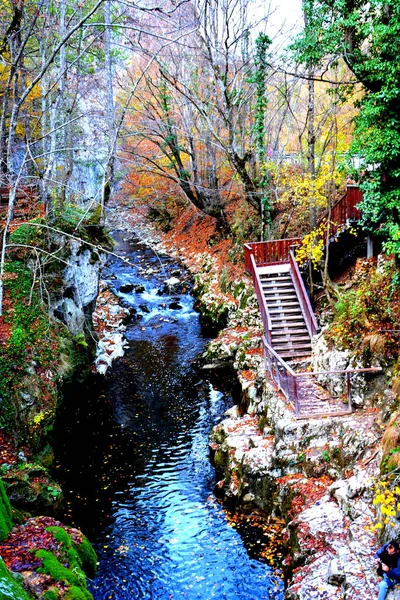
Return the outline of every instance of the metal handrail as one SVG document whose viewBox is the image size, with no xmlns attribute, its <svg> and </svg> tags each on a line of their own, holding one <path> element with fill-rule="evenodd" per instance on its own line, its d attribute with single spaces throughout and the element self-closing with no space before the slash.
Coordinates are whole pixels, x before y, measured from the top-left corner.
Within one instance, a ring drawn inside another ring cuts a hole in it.
<svg viewBox="0 0 400 600">
<path fill-rule="evenodd" d="M 316 378 L 316 375 L 321 375 L 346 374 L 346 393 L 348 404 L 348 411 L 346 412 L 352 413 L 351 379 L 351 375 L 355 373 L 376 373 L 382 371 L 382 367 L 372 367 L 368 368 L 357 368 L 355 369 L 349 368 L 342 370 L 323 370 L 319 371 L 303 372 L 295 373 L 295 378 L 299 379 L 305 377 L 311 377 Z"/>
</svg>

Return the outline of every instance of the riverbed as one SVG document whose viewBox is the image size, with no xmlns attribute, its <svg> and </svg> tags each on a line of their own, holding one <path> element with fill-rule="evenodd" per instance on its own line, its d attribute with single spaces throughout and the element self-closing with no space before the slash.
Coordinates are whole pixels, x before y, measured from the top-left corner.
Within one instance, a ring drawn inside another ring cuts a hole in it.
<svg viewBox="0 0 400 600">
<path fill-rule="evenodd" d="M 95 600 L 115 599 L 119 600 L 180 598 L 206 600 L 210 598 L 238 600 L 283 599 L 283 586 L 280 577 L 264 560 L 254 558 L 213 493 L 215 474 L 209 461 L 208 436 L 211 428 L 221 420 L 224 412 L 234 401 L 230 384 L 220 375 L 219 381 L 199 368 L 198 360 L 209 338 L 202 329 L 190 290 L 188 275 L 180 266 L 166 257 L 157 255 L 150 247 L 115 231 L 116 251 L 134 266 L 116 258 L 110 260 L 104 272 L 104 279 L 132 314 L 126 330 L 127 347 L 124 357 L 115 361 L 105 376 L 94 375 L 83 384 L 75 384 L 67 389 L 56 432 L 57 476 L 62 483 L 67 504 L 64 520 L 82 529 L 93 542 L 99 557 L 99 571 L 89 588 Z M 181 283 L 169 291 L 163 284 L 173 276 Z"/>
</svg>

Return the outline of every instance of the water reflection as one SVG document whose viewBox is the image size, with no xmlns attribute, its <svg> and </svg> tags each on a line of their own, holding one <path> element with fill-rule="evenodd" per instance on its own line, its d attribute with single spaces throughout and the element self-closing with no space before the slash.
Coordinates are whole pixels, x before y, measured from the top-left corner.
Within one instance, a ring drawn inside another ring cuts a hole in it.
<svg viewBox="0 0 400 600">
<path fill-rule="evenodd" d="M 214 473 L 208 459 L 208 433 L 232 401 L 229 394 L 216 390 L 209 380 L 195 368 L 193 361 L 205 344 L 191 296 L 183 293 L 172 295 L 182 309 L 170 309 L 172 296 L 158 295 L 161 284 L 177 266 L 166 261 L 162 272 L 155 272 L 159 267 L 158 259 L 147 249 L 125 243 L 123 248 L 138 265 L 136 272 L 126 272 L 127 266 L 114 260 L 107 274 L 116 292 L 126 280 L 143 285 L 142 293 L 123 294 L 124 300 L 139 312 L 139 306 L 146 301 L 146 312 L 130 325 L 127 335 L 129 347 L 124 358 L 118 361 L 104 379 L 96 377 L 83 388 L 73 388 L 58 428 L 60 471 L 69 504 L 69 517 L 94 540 L 100 563 L 98 575 L 90 588 L 96 600 L 110 599 L 127 600 L 145 598 L 162 600 L 171 598 L 257 600 L 262 598 L 279 599 L 283 597 L 281 582 L 264 563 L 250 558 L 239 535 L 227 522 L 224 512 L 213 496 Z M 146 265 L 152 265 L 151 272 L 146 271 Z"/>
</svg>

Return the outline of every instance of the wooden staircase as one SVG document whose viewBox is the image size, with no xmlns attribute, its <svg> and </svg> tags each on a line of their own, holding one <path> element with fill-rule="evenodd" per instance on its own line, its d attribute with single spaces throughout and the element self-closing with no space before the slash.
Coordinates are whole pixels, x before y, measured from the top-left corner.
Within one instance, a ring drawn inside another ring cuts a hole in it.
<svg viewBox="0 0 400 600">
<path fill-rule="evenodd" d="M 294 246 L 302 242 L 300 238 L 293 238 L 249 243 L 244 245 L 244 258 L 246 270 L 252 277 L 264 328 L 263 345 L 266 372 L 293 406 L 296 418 L 309 418 L 344 415 L 352 412 L 351 391 L 351 374 L 372 373 L 382 370 L 376 367 L 327 371 L 295 371 L 303 366 L 301 362 L 289 362 L 311 356 L 312 352 L 311 338 L 318 332 L 318 325 L 293 252 Z M 356 207 L 362 196 L 356 185 L 352 186 L 345 196 L 332 207 L 331 214 L 337 221 L 329 224 L 331 234 L 335 236 L 344 222 L 357 221 L 360 217 L 360 212 Z M 344 396 L 331 396 L 330 392 L 321 385 L 318 378 L 321 374 L 326 378 L 332 375 L 343 377 Z"/>
<path fill-rule="evenodd" d="M 271 321 L 271 345 L 276 352 L 285 359 L 292 359 L 310 356 L 312 351 L 311 340 L 292 277 L 289 263 L 258 268 L 261 285 Z"/>
</svg>

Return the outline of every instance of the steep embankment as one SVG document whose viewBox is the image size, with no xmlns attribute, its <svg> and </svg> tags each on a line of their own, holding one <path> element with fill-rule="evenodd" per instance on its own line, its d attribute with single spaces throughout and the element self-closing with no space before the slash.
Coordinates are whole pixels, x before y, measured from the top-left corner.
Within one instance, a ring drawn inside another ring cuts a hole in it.
<svg viewBox="0 0 400 600">
<path fill-rule="evenodd" d="M 382 454 L 380 444 L 384 427 L 381 420 L 382 408 L 388 415 L 396 404 L 395 394 L 386 389 L 386 374 L 377 380 L 365 382 L 360 376 L 355 383 L 354 394 L 358 410 L 348 417 L 329 417 L 321 419 L 295 420 L 292 408 L 265 374 L 260 343 L 261 325 L 257 305 L 249 279 L 245 276 L 240 262 L 232 263 L 229 259 L 235 254 L 228 241 L 218 242 L 210 220 L 188 210 L 179 219 L 171 232 L 162 236 L 163 247 L 176 254 L 194 274 L 199 309 L 205 319 L 223 328 L 215 341 L 209 345 L 205 360 L 213 368 L 228 362 L 234 366 L 243 391 L 242 401 L 212 433 L 211 446 L 220 480 L 216 490 L 226 501 L 243 510 L 261 509 L 267 514 L 283 518 L 287 553 L 284 566 L 288 581 L 287 597 L 293 599 L 318 598 L 372 598 L 378 583 L 374 568 L 373 553 L 379 543 L 375 526 L 375 508 L 373 504 L 374 482 L 378 476 Z M 375 351 L 373 343 L 368 343 L 368 349 L 357 353 L 335 347 L 333 341 L 340 339 L 340 331 L 327 329 L 314 343 L 314 369 L 329 365 L 330 369 L 381 364 L 385 370 L 394 359 Z M 342 392 L 344 383 L 337 380 L 332 383 Z M 362 260 L 358 268 L 365 270 Z"/>
<path fill-rule="evenodd" d="M 45 598 L 49 600 L 61 597 L 73 599 L 92 598 L 87 589 L 85 572 L 93 574 L 96 560 L 90 545 L 79 531 L 64 527 L 52 518 L 32 515 L 53 515 L 62 500 L 62 488 L 49 476 L 48 469 L 52 461 L 52 430 L 61 398 L 61 386 L 72 377 L 80 377 L 90 366 L 93 356 L 91 317 L 98 293 L 99 276 L 104 255 L 94 246 L 109 243 L 100 228 L 81 228 L 80 236 L 63 233 L 40 220 L 20 226 L 12 234 L 4 282 L 4 310 L 0 322 L 0 341 L 2 348 L 0 359 L 0 397 L 1 445 L 0 460 L 1 476 L 14 511 L 9 506 L 7 497 L 3 492 L 4 514 L 11 517 L 3 531 L 0 553 L 4 561 L 1 565 L 1 592 L 14 600 L 29 598 Z M 32 262 L 28 249 L 33 243 L 36 247 L 36 262 Z M 7 571 L 6 567 L 20 576 L 15 580 Z M 39 260 L 42 251 L 46 259 Z"/>
</svg>

